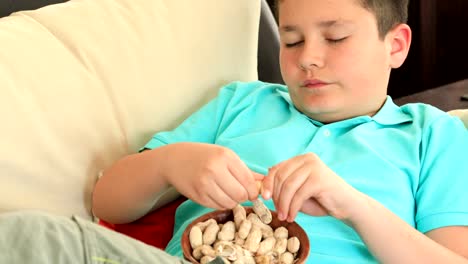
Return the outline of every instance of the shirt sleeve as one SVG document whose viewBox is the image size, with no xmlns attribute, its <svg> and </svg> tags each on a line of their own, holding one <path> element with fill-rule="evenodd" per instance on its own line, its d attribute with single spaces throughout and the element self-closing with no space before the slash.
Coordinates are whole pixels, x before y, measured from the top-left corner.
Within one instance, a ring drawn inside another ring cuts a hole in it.
<svg viewBox="0 0 468 264">
<path fill-rule="evenodd" d="M 468 131 L 460 120 L 455 117 L 445 115 L 438 118 L 423 132 L 421 146 L 421 169 L 418 189 L 416 193 L 416 221 L 417 229 L 424 233 L 437 228 L 448 226 L 468 226 Z"/>
<path fill-rule="evenodd" d="M 218 130 L 219 125 L 223 117 L 225 110 L 233 96 L 236 83 L 232 83 L 223 87 L 216 98 L 212 100 L 190 116 L 175 129 L 171 131 L 165 131 L 156 133 L 140 151 L 148 149 L 153 149 L 165 145 L 173 143 L 182 142 L 214 143 Z"/>
</svg>

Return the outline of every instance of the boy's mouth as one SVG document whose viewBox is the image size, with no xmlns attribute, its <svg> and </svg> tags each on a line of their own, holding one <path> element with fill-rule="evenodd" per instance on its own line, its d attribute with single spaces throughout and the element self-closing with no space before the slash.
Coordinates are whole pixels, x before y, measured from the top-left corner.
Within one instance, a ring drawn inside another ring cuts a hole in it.
<svg viewBox="0 0 468 264">
<path fill-rule="evenodd" d="M 318 79 L 311 79 L 303 82 L 302 86 L 307 88 L 314 89 L 320 88 L 329 84 L 329 83 L 323 81 Z"/>
</svg>

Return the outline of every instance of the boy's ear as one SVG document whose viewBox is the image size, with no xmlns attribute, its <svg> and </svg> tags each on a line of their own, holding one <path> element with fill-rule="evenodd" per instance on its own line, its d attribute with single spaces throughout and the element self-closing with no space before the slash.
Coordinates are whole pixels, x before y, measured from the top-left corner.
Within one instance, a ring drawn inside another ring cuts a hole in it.
<svg viewBox="0 0 468 264">
<path fill-rule="evenodd" d="M 390 68 L 399 68 L 404 62 L 408 54 L 411 45 L 412 33 L 410 27 L 406 24 L 399 24 L 392 29 L 387 36 L 387 40 L 389 45 L 390 53 Z"/>
</svg>

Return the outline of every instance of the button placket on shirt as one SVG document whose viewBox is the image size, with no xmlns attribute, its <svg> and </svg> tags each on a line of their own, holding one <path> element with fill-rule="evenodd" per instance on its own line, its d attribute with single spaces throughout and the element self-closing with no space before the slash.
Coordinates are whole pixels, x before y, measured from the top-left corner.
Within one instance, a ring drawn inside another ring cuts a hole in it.
<svg viewBox="0 0 468 264">
<path fill-rule="evenodd" d="M 331 135 L 332 137 L 332 131 L 327 127 L 323 126 L 317 129 L 319 130 L 315 133 L 315 135 L 312 139 L 307 148 L 307 151 L 313 152 L 318 155 L 320 156 L 327 148 L 327 147 L 330 143 Z"/>
</svg>

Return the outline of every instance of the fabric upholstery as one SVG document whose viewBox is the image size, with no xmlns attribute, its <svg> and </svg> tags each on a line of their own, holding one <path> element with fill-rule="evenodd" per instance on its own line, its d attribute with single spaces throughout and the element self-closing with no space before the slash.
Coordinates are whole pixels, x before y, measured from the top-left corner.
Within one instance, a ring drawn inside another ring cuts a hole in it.
<svg viewBox="0 0 468 264">
<path fill-rule="evenodd" d="M 0 212 L 26 208 L 42 209 L 65 215 L 76 214 L 91 220 L 91 192 L 99 172 L 124 155 L 135 152 L 157 131 L 172 128 L 189 114 L 213 97 L 221 86 L 233 80 L 257 80 L 257 49 L 260 0 L 215 0 L 193 1 L 171 0 L 74 0 L 65 3 L 45 7 L 38 10 L 15 13 L 0 20 L 0 110 L 3 116 L 0 149 Z"/>
<path fill-rule="evenodd" d="M 280 46 L 279 39 L 278 26 L 270 6 L 266 0 L 262 0 L 261 7 L 261 14 L 259 27 L 258 54 L 258 76 L 259 80 L 267 82 L 284 84 L 281 74 L 279 62 L 279 52 Z"/>
<path fill-rule="evenodd" d="M 448 111 L 449 114 L 459 117 L 464 123 L 468 130 L 468 109 L 456 109 L 454 110 Z"/>
</svg>

